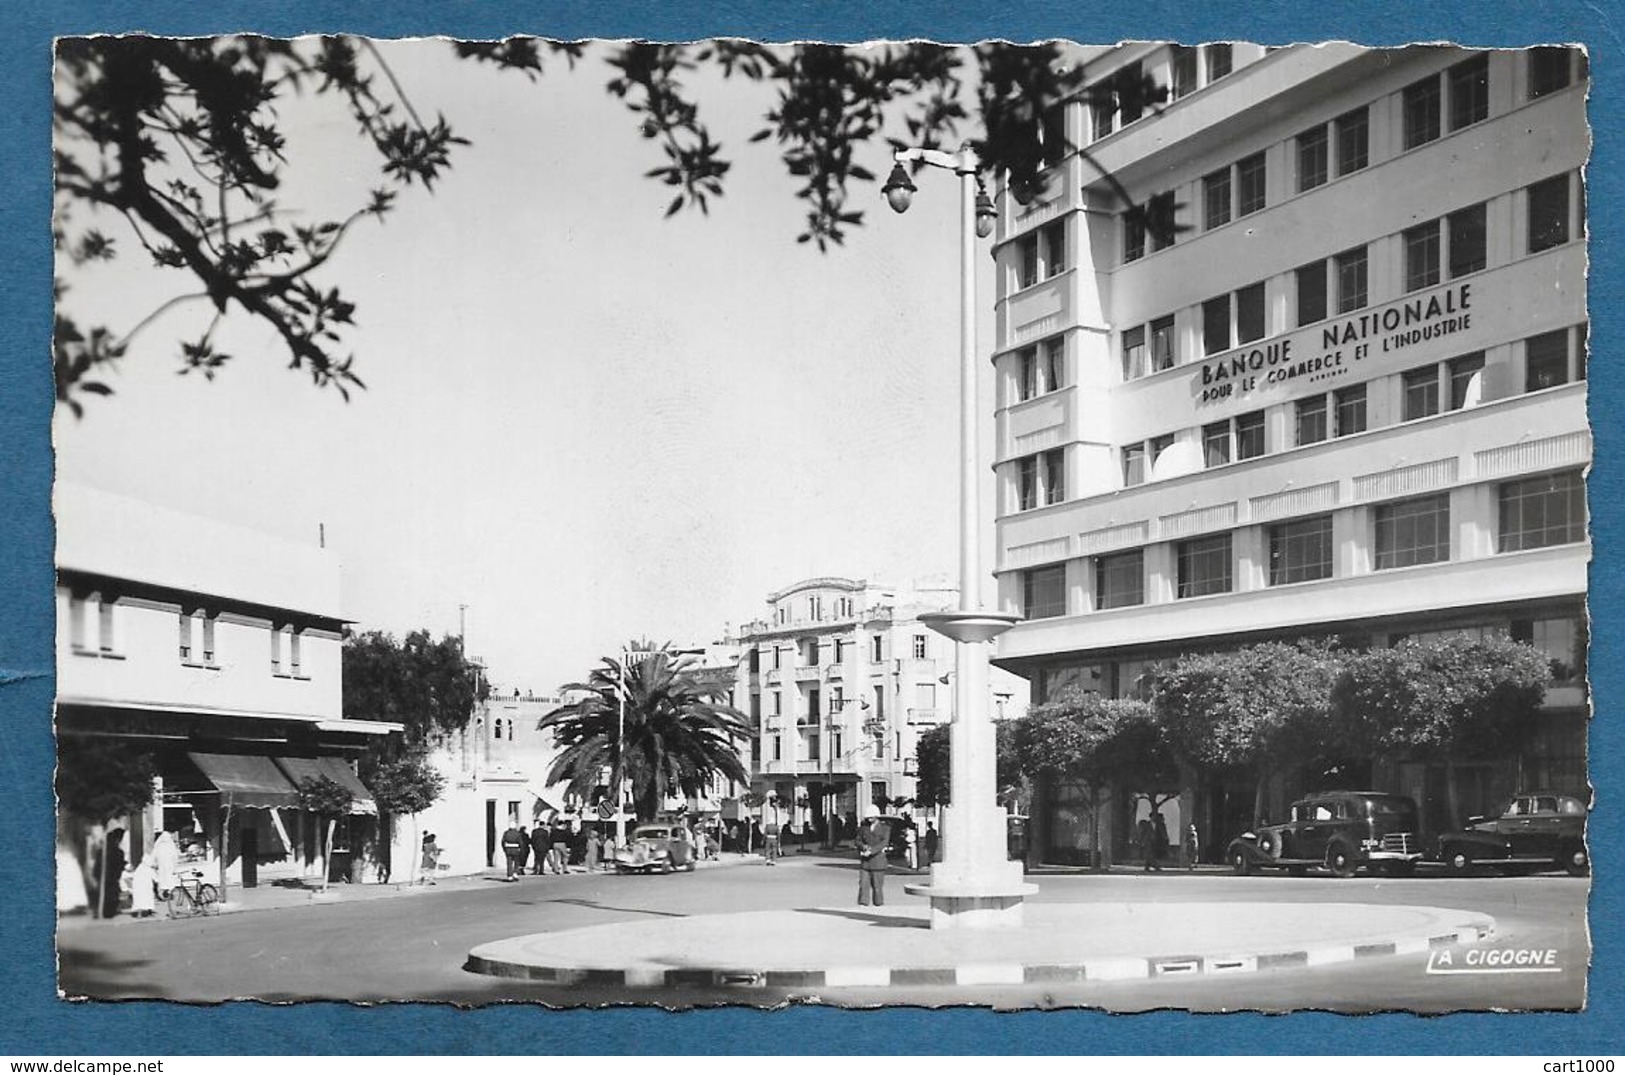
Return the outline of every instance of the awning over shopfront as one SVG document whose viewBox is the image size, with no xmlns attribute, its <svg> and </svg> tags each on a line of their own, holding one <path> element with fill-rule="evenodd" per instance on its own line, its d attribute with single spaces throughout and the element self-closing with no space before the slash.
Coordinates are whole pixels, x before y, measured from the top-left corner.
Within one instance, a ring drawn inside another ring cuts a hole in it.
<svg viewBox="0 0 1625 1075">
<path fill-rule="evenodd" d="M 296 807 L 298 802 L 297 791 L 269 757 L 250 755 L 226 755 L 193 752 L 188 755 L 209 782 L 220 791 L 222 806 L 241 808 L 263 808 Z"/>
<path fill-rule="evenodd" d="M 287 775 L 288 779 L 296 786 L 305 780 L 324 777 L 349 791 L 353 797 L 349 814 L 377 814 L 377 808 L 371 794 L 354 773 L 342 760 L 333 757 L 313 758 L 277 758 L 276 763 Z"/>
</svg>

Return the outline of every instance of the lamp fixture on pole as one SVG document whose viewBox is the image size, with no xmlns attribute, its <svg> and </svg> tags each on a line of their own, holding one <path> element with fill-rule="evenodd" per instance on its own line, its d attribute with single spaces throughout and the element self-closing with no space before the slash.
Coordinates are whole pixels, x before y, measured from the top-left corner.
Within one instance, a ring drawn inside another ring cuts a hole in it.
<svg viewBox="0 0 1625 1075">
<path fill-rule="evenodd" d="M 1021 619 L 1016 616 L 981 609 L 978 400 L 975 319 L 975 243 L 990 234 L 998 214 L 979 175 L 980 159 L 968 144 L 955 153 L 925 148 L 901 149 L 894 154 L 897 163 L 882 191 L 895 212 L 907 210 L 917 189 L 902 165 L 909 162 L 950 170 L 959 177 L 961 195 L 959 608 L 920 617 L 922 623 L 955 642 L 955 711 L 950 728 L 950 803 L 943 816 L 943 860 L 933 864 L 929 884 L 905 885 L 905 891 L 930 898 L 932 928 L 978 929 L 1019 927 L 1024 898 L 1038 890 L 1023 880 L 1022 864 L 1008 861 L 1005 811 L 998 806 L 995 770 L 995 740 L 988 702 L 989 666 L 988 643 Z"/>
</svg>

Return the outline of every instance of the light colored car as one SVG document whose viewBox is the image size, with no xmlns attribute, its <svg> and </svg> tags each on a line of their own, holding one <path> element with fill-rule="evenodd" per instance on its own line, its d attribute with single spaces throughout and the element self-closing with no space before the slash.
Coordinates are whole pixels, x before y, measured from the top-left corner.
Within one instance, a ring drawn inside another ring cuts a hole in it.
<svg viewBox="0 0 1625 1075">
<path fill-rule="evenodd" d="M 671 872 L 678 869 L 691 871 L 695 869 L 695 852 L 685 827 L 664 823 L 648 823 L 636 827 L 631 835 L 626 849 L 617 854 L 615 864 L 619 872 Z"/>
</svg>

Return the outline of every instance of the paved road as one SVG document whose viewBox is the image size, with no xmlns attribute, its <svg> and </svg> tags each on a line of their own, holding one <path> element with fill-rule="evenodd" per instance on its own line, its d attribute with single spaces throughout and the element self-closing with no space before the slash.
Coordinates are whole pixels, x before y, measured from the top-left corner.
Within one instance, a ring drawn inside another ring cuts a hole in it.
<svg viewBox="0 0 1625 1075">
<path fill-rule="evenodd" d="M 472 1004 L 518 999 L 562 1006 L 638 999 L 665 1004 L 775 1003 L 798 998 L 780 993 L 689 990 L 642 994 L 544 986 L 466 974 L 461 968 L 470 947 L 496 938 L 641 918 L 848 904 L 856 887 L 852 862 L 793 856 L 777 869 L 751 864 L 669 876 L 532 877 L 512 886 L 498 881 L 380 901 L 332 904 L 178 921 L 68 921 L 59 934 L 62 988 L 71 996 L 216 1000 L 249 997 L 264 999 L 435 1000 Z M 1336 880 L 1328 877 L 1240 877 L 1170 872 L 1163 875 L 1041 876 L 1038 900 L 1049 902 L 1374 902 L 1461 907 L 1493 914 L 1499 925 L 1492 949 L 1556 949 L 1560 972 L 1533 974 L 1428 974 L 1426 957 L 1387 957 L 1327 968 L 1283 970 L 1228 978 L 1087 983 L 1072 986 L 981 989 L 973 999 L 951 988 L 821 990 L 817 1000 L 845 1005 L 986 1003 L 1012 1007 L 1088 1005 L 1122 1011 L 1166 1006 L 1206 1010 L 1318 1008 L 1341 1010 L 1407 1009 L 1429 1011 L 1499 1008 L 1574 1008 L 1583 1004 L 1588 947 L 1585 920 L 1587 880 L 1558 876 Z M 891 878 L 893 899 L 904 900 L 900 877 Z"/>
</svg>

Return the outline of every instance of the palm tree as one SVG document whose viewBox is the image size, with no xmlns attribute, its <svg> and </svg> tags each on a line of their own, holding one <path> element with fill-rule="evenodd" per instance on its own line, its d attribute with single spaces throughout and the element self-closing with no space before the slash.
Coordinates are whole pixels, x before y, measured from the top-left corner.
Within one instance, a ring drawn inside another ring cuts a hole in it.
<svg viewBox="0 0 1625 1075">
<path fill-rule="evenodd" d="M 621 771 L 620 705 L 625 691 L 624 774 L 630 780 L 635 812 L 640 820 L 653 820 L 668 793 L 699 796 L 717 773 L 745 784 L 750 779 L 734 745 L 751 734 L 747 716 L 719 700 L 727 694 L 726 684 L 698 677 L 692 657 L 673 657 L 664 649 L 637 642 L 628 649 L 648 654 L 623 665 L 606 656 L 585 682 L 566 685 L 562 692 L 582 697 L 545 715 L 538 723 L 538 729 L 552 729 L 563 750 L 549 772 L 549 782 L 569 780 L 568 790 L 586 801 L 599 783 L 602 770 Z"/>
</svg>

